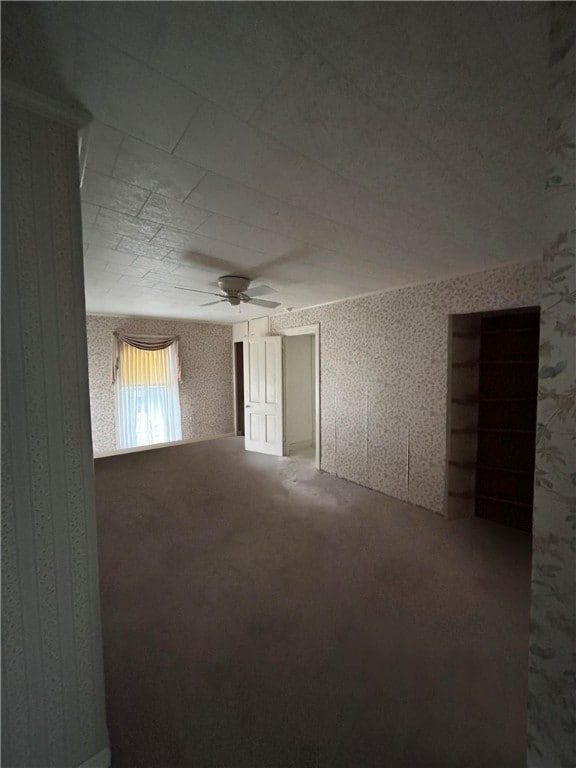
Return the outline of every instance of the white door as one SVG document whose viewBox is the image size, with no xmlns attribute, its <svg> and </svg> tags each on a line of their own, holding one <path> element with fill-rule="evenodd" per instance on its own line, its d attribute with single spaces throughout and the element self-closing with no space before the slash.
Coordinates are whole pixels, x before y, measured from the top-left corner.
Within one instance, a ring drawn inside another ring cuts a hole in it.
<svg viewBox="0 0 576 768">
<path fill-rule="evenodd" d="M 282 352 L 282 336 L 269 336 L 252 338 L 244 342 L 245 422 L 245 449 L 279 456 L 283 455 Z"/>
</svg>

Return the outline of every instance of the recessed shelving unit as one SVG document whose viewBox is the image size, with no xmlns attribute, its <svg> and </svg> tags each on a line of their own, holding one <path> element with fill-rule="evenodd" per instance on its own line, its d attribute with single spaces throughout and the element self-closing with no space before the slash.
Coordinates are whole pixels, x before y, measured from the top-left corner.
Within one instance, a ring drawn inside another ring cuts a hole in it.
<svg viewBox="0 0 576 768">
<path fill-rule="evenodd" d="M 480 324 L 479 386 L 478 397 L 478 437 L 476 462 L 475 515 L 526 530 L 531 530 L 532 518 L 538 362 L 539 328 L 539 310 L 483 317 Z"/>
<path fill-rule="evenodd" d="M 539 308 L 453 317 L 452 322 L 452 342 L 448 504 L 448 514 L 453 517 L 474 515 L 524 530 L 531 531 L 533 496 L 539 333 Z"/>
</svg>

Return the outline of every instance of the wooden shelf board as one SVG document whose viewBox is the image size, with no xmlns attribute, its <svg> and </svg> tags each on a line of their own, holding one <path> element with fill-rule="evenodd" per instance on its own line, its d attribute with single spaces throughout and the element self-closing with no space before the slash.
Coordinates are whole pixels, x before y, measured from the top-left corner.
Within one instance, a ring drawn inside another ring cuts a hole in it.
<svg viewBox="0 0 576 768">
<path fill-rule="evenodd" d="M 504 472 L 518 474 L 525 474 L 534 475 L 534 467 L 527 469 L 522 469 L 503 467 L 494 466 L 486 465 L 475 465 L 477 470 L 484 470 L 491 471 Z"/>
<path fill-rule="evenodd" d="M 536 326 L 532 327 L 529 326 L 527 327 L 503 329 L 482 329 L 482 335 L 489 335 L 511 333 L 525 333 L 530 331 L 539 333 L 539 327 Z"/>
<path fill-rule="evenodd" d="M 493 497 L 489 496 L 485 496 L 481 494 L 476 494 L 476 499 L 488 501 L 494 501 L 494 502 L 511 504 L 515 506 L 520 506 L 525 507 L 532 508 L 533 503 L 524 502 L 516 501 L 509 499 Z"/>
<path fill-rule="evenodd" d="M 504 433 L 509 433 L 528 434 L 535 435 L 535 430 L 520 429 L 508 428 L 494 428 L 478 427 L 477 432 Z"/>
</svg>

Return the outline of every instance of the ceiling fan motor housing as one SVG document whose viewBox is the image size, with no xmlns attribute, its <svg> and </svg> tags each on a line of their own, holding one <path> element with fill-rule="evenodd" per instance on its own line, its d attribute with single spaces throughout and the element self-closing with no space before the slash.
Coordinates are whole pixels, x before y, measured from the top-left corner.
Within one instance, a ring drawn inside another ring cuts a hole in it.
<svg viewBox="0 0 576 768">
<path fill-rule="evenodd" d="M 218 279 L 218 285 L 223 292 L 228 294 L 235 295 L 241 293 L 247 289 L 250 283 L 249 279 L 245 277 L 229 275 L 231 276 L 223 276 Z"/>
</svg>

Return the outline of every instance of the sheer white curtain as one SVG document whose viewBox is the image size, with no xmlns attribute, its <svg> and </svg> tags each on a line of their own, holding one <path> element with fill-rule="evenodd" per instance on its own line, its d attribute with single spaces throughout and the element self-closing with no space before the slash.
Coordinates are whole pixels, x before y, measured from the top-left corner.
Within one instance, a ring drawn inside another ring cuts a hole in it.
<svg viewBox="0 0 576 768">
<path fill-rule="evenodd" d="M 182 439 L 179 391 L 179 370 L 178 343 L 174 342 L 163 349 L 150 350 L 138 348 L 120 340 L 118 344 L 118 365 L 116 379 L 117 425 L 119 449 L 176 441 Z"/>
</svg>

